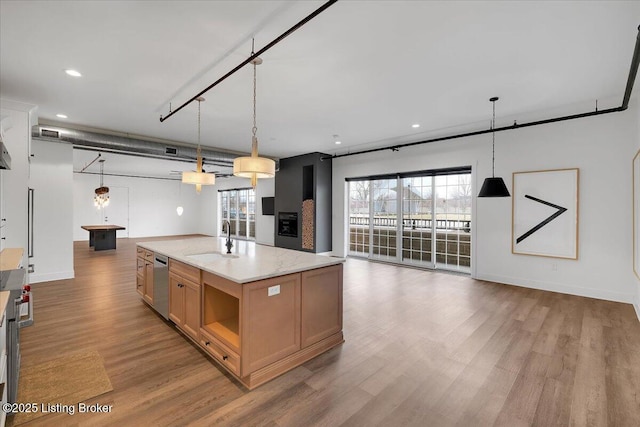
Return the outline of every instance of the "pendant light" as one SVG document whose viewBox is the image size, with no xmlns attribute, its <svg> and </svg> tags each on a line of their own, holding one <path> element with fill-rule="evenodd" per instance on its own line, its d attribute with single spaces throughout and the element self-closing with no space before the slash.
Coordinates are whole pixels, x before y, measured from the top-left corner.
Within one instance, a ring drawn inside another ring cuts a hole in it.
<svg viewBox="0 0 640 427">
<path fill-rule="evenodd" d="M 251 187 L 255 188 L 257 183 L 257 179 L 264 178 L 273 178 L 275 174 L 275 161 L 271 159 L 258 156 L 258 141 L 256 135 L 257 130 L 256 121 L 256 67 L 263 62 L 258 56 L 251 62 L 253 65 L 253 115 L 252 142 L 251 157 L 239 157 L 234 159 L 233 174 L 238 177 L 251 178 Z M 254 54 L 252 48 L 252 55 Z"/>
<path fill-rule="evenodd" d="M 103 185 L 103 171 L 105 159 L 100 159 L 100 187 L 95 189 L 94 204 L 98 209 L 100 209 L 109 205 L 109 188 Z"/>
<path fill-rule="evenodd" d="M 181 184 L 182 183 L 178 182 L 178 205 L 176 209 L 176 212 L 178 216 L 182 216 L 184 209 L 181 203 L 182 200 L 181 195 Z"/>
<path fill-rule="evenodd" d="M 493 117 L 491 130 L 493 130 L 492 135 L 492 177 L 485 179 L 480 191 L 477 197 L 510 197 L 510 194 L 502 178 L 500 177 L 495 177 L 495 102 L 500 98 L 496 97 L 491 97 L 490 101 L 493 105 Z"/>
<path fill-rule="evenodd" d="M 182 172 L 182 183 L 196 184 L 196 192 L 200 194 L 202 185 L 215 185 L 215 174 L 207 173 L 203 172 L 202 167 L 202 160 L 200 142 L 201 103 L 205 100 L 202 96 L 197 98 L 198 104 L 198 134 L 197 157 L 197 162 L 196 171 L 188 171 Z"/>
</svg>

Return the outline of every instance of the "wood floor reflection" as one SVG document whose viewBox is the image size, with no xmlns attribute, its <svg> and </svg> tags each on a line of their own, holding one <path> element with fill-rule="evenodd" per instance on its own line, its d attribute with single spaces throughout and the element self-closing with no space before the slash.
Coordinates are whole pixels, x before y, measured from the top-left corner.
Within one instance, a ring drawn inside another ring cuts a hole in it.
<svg viewBox="0 0 640 427">
<path fill-rule="evenodd" d="M 118 239 L 116 251 L 94 252 L 86 242 L 75 242 L 75 279 L 33 285 L 35 324 L 21 331 L 22 364 L 26 367 L 79 351 L 97 350 L 103 358 L 114 390 L 88 402 L 114 406 L 110 414 L 50 414 L 24 425 L 283 426 L 368 426 L 585 425 L 640 426 L 640 323 L 630 305 L 478 281 L 467 277 L 349 259 L 344 270 L 344 325 L 345 343 L 251 392 L 243 387 L 141 301 L 135 290 L 135 239 Z"/>
</svg>

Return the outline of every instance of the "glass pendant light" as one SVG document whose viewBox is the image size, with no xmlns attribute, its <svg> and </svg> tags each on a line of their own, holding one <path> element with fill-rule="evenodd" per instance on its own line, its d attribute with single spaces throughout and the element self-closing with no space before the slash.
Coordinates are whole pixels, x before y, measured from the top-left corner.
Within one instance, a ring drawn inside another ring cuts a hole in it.
<svg viewBox="0 0 640 427">
<path fill-rule="evenodd" d="M 250 62 L 253 64 L 253 112 L 252 143 L 251 156 L 239 157 L 234 159 L 233 174 L 239 177 L 250 178 L 252 187 L 255 188 L 257 184 L 257 179 L 266 178 L 273 178 L 275 174 L 275 161 L 271 159 L 258 156 L 258 141 L 256 135 L 257 130 L 256 121 L 256 67 L 263 62 L 259 57 Z M 252 48 L 252 55 L 254 53 Z"/>
<path fill-rule="evenodd" d="M 207 173 L 203 172 L 202 167 L 202 162 L 203 164 L 201 153 L 200 141 L 201 103 L 205 100 L 202 96 L 197 98 L 198 104 L 198 135 L 197 158 L 197 164 L 196 171 L 188 171 L 182 172 L 182 183 L 196 184 L 196 192 L 200 194 L 202 185 L 215 185 L 215 174 Z"/>
<path fill-rule="evenodd" d="M 493 117 L 491 130 L 493 130 L 492 135 L 492 177 L 485 179 L 480 191 L 477 197 L 510 197 L 510 194 L 502 178 L 500 177 L 495 177 L 495 102 L 500 98 L 496 97 L 491 97 L 490 101 L 493 105 Z"/>
<path fill-rule="evenodd" d="M 94 206 L 100 209 L 109 205 L 109 187 L 104 186 L 103 181 L 103 171 L 105 159 L 100 159 L 100 187 L 96 188 L 95 191 L 94 202 Z"/>
</svg>

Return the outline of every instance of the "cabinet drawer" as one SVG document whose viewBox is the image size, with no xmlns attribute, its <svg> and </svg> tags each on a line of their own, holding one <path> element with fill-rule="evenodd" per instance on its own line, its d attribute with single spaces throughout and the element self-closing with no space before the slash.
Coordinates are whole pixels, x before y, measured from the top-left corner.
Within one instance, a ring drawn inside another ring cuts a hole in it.
<svg viewBox="0 0 640 427">
<path fill-rule="evenodd" d="M 136 248 L 137 256 L 140 257 L 144 258 L 144 256 L 145 250 L 139 246 Z"/>
<path fill-rule="evenodd" d="M 200 285 L 200 269 L 172 259 L 169 259 L 169 271 L 193 282 Z"/>
<path fill-rule="evenodd" d="M 209 335 L 207 332 L 201 329 L 200 334 L 200 345 L 219 362 L 229 369 L 233 373 L 240 377 L 240 357 L 217 340 Z"/>
<path fill-rule="evenodd" d="M 150 262 L 154 262 L 154 253 L 150 251 L 146 250 L 145 251 L 145 256 L 144 256 L 146 260 Z"/>
</svg>

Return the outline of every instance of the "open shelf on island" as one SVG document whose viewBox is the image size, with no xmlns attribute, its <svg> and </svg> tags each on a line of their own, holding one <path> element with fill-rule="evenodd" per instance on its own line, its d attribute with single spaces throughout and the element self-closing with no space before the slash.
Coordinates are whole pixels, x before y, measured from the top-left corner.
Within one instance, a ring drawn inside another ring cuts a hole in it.
<svg viewBox="0 0 640 427">
<path fill-rule="evenodd" d="M 240 345 L 239 334 L 239 318 L 228 318 L 230 319 L 225 319 L 215 322 L 209 323 L 204 325 L 204 328 L 211 333 L 227 342 L 233 346 L 238 350 Z"/>
<path fill-rule="evenodd" d="M 203 291 L 203 328 L 229 347 L 238 353 L 240 349 L 240 331 L 239 324 L 240 304 L 238 298 L 212 286 L 205 284 Z"/>
</svg>

